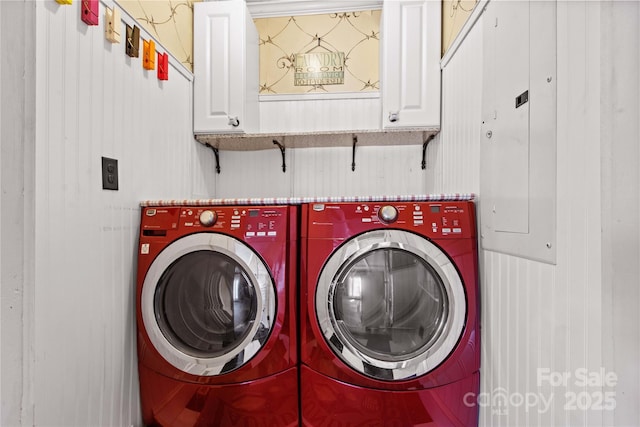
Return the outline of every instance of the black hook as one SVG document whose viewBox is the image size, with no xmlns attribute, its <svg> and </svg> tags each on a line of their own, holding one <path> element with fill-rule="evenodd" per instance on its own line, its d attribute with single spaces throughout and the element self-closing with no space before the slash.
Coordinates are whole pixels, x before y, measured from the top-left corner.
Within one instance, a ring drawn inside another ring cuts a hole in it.
<svg viewBox="0 0 640 427">
<path fill-rule="evenodd" d="M 273 140 L 273 144 L 277 145 L 281 152 L 282 158 L 282 169 L 283 173 L 286 172 L 285 150 L 285 149 L 284 145 L 280 144 L 277 140 Z"/>
<path fill-rule="evenodd" d="M 214 147 L 211 145 L 207 143 L 205 145 L 213 150 L 215 158 L 216 166 L 216 171 L 219 175 L 220 174 L 220 170 L 219 153 L 219 149 Z"/>
<path fill-rule="evenodd" d="M 358 135 L 354 135 L 353 137 L 352 154 L 352 159 L 351 170 L 354 171 L 355 171 L 355 161 L 356 145 L 358 141 L 357 136 Z"/>
<path fill-rule="evenodd" d="M 427 138 L 423 144 L 422 151 L 422 170 L 426 169 L 426 150 L 429 143 L 429 142 L 435 138 L 435 134 L 432 134 Z"/>
</svg>

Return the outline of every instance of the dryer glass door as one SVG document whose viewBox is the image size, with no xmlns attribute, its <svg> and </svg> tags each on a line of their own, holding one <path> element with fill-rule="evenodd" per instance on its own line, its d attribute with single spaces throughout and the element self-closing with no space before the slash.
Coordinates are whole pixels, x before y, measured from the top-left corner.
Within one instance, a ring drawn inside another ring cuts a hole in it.
<svg viewBox="0 0 640 427">
<path fill-rule="evenodd" d="M 197 375 L 219 375 L 236 369 L 248 362 L 266 342 L 272 328 L 275 314 L 275 287 L 265 264 L 246 244 L 228 236 L 209 233 L 200 233 L 179 239 L 163 251 L 153 263 L 144 282 L 141 305 L 145 327 L 155 347 L 165 359 L 181 370 Z"/>
<path fill-rule="evenodd" d="M 466 313 L 466 300 L 460 277 L 447 256 L 437 247 L 427 240 L 413 234 L 396 230 L 378 230 L 360 235 L 340 247 L 327 262 L 320 277 L 316 297 L 318 320 L 329 345 L 351 367 L 368 376 L 386 380 L 401 380 L 425 374 L 441 363 L 452 351 L 461 335 Z"/>
</svg>

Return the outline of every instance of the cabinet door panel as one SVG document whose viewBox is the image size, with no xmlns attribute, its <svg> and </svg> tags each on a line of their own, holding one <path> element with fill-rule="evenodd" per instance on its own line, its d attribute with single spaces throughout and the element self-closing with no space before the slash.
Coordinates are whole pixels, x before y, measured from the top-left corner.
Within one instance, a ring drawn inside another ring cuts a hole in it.
<svg viewBox="0 0 640 427">
<path fill-rule="evenodd" d="M 257 46 L 257 33 L 247 26 L 253 22 L 244 18 L 249 15 L 243 2 L 206 2 L 194 4 L 194 133 L 223 132 L 242 132 L 250 129 L 255 117 L 247 117 L 248 104 L 253 112 L 257 106 L 257 79 L 254 85 L 255 94 L 253 102 L 248 99 L 246 83 L 247 79 L 247 56 L 256 54 L 254 46 Z M 251 50 L 247 49 L 247 31 L 256 38 Z"/>
<path fill-rule="evenodd" d="M 382 124 L 384 128 L 405 127 L 440 127 L 440 42 L 441 38 L 440 25 L 440 2 L 428 1 L 409 1 L 385 1 L 383 10 L 382 41 L 382 83 L 383 111 Z"/>
</svg>

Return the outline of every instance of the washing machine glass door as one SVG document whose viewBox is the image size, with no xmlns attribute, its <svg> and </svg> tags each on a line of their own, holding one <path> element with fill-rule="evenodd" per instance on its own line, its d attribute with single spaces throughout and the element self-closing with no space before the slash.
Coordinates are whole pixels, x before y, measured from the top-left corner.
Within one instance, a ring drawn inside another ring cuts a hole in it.
<svg viewBox="0 0 640 427">
<path fill-rule="evenodd" d="M 460 276 L 448 257 L 436 246 L 425 238 L 401 230 L 377 230 L 362 234 L 346 242 L 333 253 L 324 266 L 318 281 L 316 292 L 316 310 L 320 327 L 329 346 L 347 365 L 365 375 L 381 380 L 404 380 L 426 374 L 442 363 L 455 347 L 462 333 L 466 314 L 466 297 Z"/>
<path fill-rule="evenodd" d="M 224 374 L 240 367 L 247 363 L 264 345 L 272 329 L 276 310 L 276 297 L 275 286 L 267 267 L 259 256 L 243 242 L 226 235 L 211 233 L 198 233 L 181 238 L 165 248 L 153 262 L 142 285 L 141 308 L 145 328 L 154 346 L 167 361 L 180 370 L 194 375 L 209 376 Z"/>
</svg>

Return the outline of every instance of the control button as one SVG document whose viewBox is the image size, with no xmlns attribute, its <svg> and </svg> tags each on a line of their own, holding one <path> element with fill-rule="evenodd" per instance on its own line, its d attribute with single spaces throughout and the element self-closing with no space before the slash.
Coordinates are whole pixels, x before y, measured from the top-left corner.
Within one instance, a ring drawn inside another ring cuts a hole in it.
<svg viewBox="0 0 640 427">
<path fill-rule="evenodd" d="M 215 224 L 215 223 L 217 219 L 216 213 L 210 210 L 205 210 L 200 214 L 199 219 L 201 225 L 205 227 L 209 227 Z"/>
<path fill-rule="evenodd" d="M 262 231 L 258 231 L 260 232 L 257 232 L 257 236 L 262 237 L 266 236 L 266 232 Z"/>
<path fill-rule="evenodd" d="M 275 231 L 269 231 L 268 233 L 267 231 L 267 236 L 269 236 L 273 237 L 277 235 L 277 232 Z"/>
<path fill-rule="evenodd" d="M 443 234 L 450 233 L 451 231 L 451 229 L 449 228 L 442 228 L 442 230 Z"/>
<path fill-rule="evenodd" d="M 421 220 L 414 220 L 414 225 L 422 225 L 425 223 Z"/>
<path fill-rule="evenodd" d="M 255 236 L 255 232 L 251 231 L 247 231 L 245 234 L 246 237 L 253 237 Z"/>
<path fill-rule="evenodd" d="M 396 208 L 395 207 L 390 205 L 386 205 L 386 206 L 381 207 L 379 211 L 378 212 L 378 216 L 380 220 L 386 223 L 391 223 L 396 221 L 398 216 L 398 212 Z"/>
<path fill-rule="evenodd" d="M 453 228 L 453 233 L 462 233 L 462 229 L 460 228 Z"/>
</svg>

